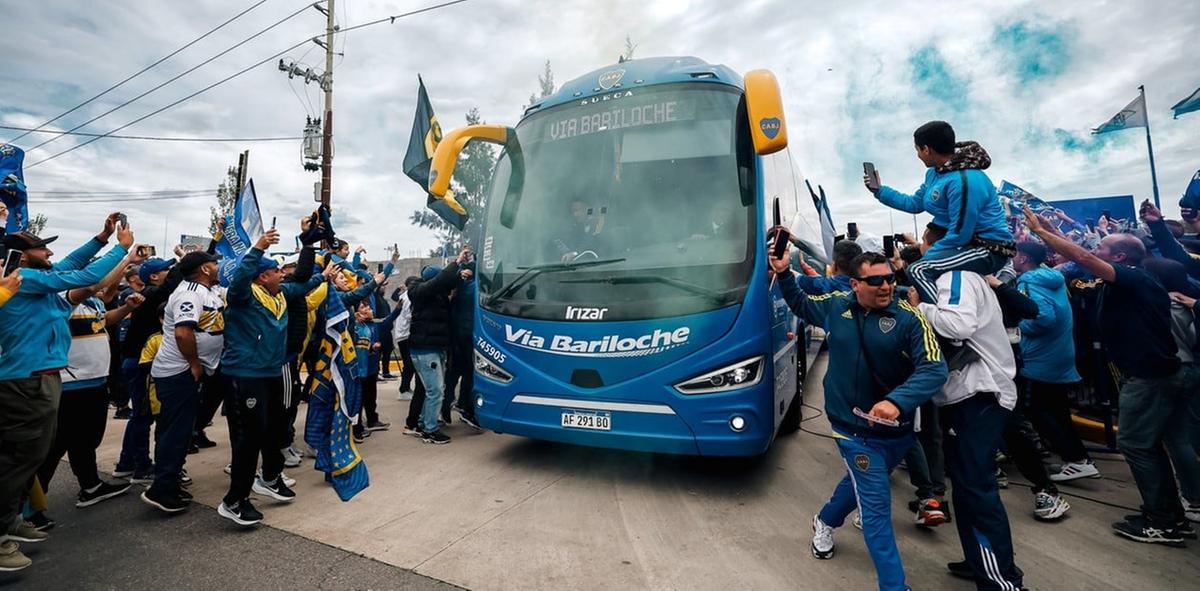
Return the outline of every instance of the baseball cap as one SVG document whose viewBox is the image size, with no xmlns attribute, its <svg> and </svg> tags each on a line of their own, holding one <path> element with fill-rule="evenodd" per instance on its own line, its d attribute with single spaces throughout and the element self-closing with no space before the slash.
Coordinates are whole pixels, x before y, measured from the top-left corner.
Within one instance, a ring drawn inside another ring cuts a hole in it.
<svg viewBox="0 0 1200 591">
<path fill-rule="evenodd" d="M 166 260 L 157 257 L 150 258 L 143 262 L 140 267 L 138 273 L 143 282 L 149 282 L 151 275 L 168 269 L 176 263 L 175 259 Z"/>
<path fill-rule="evenodd" d="M 41 238 L 31 233 L 24 231 L 8 234 L 4 237 L 3 244 L 6 247 L 12 249 L 25 250 L 44 247 L 57 239 L 57 236 L 45 238 Z"/>
<path fill-rule="evenodd" d="M 218 261 L 220 257 L 201 251 L 188 253 L 179 260 L 178 266 L 180 271 L 184 277 L 189 276 L 201 267 L 205 263 Z"/>
<path fill-rule="evenodd" d="M 264 256 L 260 258 L 256 272 L 256 275 L 260 275 L 266 271 L 279 268 L 278 262 L 273 258 Z"/>
</svg>

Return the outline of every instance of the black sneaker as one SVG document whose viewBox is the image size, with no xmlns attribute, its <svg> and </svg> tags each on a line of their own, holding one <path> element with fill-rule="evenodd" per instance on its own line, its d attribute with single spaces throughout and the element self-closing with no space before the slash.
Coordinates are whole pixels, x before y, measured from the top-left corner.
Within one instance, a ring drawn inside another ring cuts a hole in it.
<svg viewBox="0 0 1200 591">
<path fill-rule="evenodd" d="M 196 454 L 199 452 L 199 448 L 195 442 L 190 442 L 187 451 L 188 455 Z"/>
<path fill-rule="evenodd" d="M 140 495 L 142 501 L 166 513 L 173 514 L 185 511 L 190 504 L 176 495 L 159 494 L 148 489 Z"/>
<path fill-rule="evenodd" d="M 132 409 L 128 407 L 123 407 L 116 410 L 114 414 L 114 419 L 123 420 L 129 420 L 132 416 Z"/>
<path fill-rule="evenodd" d="M 352 438 L 356 444 L 361 444 L 364 442 L 366 435 L 365 436 L 366 431 L 360 425 L 355 425 L 352 429 Z"/>
<path fill-rule="evenodd" d="M 482 431 L 483 429 L 478 423 L 475 418 L 475 417 L 464 414 L 460 415 L 461 421 L 469 426 L 474 429 Z"/>
<path fill-rule="evenodd" d="M 154 481 L 155 473 L 154 466 L 150 464 L 150 466 L 135 470 L 130 478 L 130 484 L 149 484 Z"/>
<path fill-rule="evenodd" d="M 186 502 L 190 502 L 194 500 L 194 498 L 192 494 L 186 490 L 180 489 L 178 493 L 178 497 L 182 500 Z"/>
<path fill-rule="evenodd" d="M 1185 519 L 1176 524 L 1173 529 L 1183 538 L 1195 540 L 1198 539 L 1197 533 L 1190 523 Z M 1137 520 L 1143 517 L 1139 514 L 1130 514 L 1123 517 L 1128 521 Z"/>
<path fill-rule="evenodd" d="M 951 562 L 946 565 L 949 572 L 952 576 L 968 580 L 974 580 L 974 571 L 966 560 L 956 562 Z"/>
<path fill-rule="evenodd" d="M 193 480 L 190 476 L 186 468 L 181 468 L 179 475 L 179 480 L 180 486 L 185 487 L 191 486 L 193 484 Z"/>
<path fill-rule="evenodd" d="M 368 422 L 366 429 L 367 432 L 380 431 L 385 431 L 390 429 L 390 423 L 379 421 L 375 421 L 373 422 Z"/>
<path fill-rule="evenodd" d="M 1184 539 L 1177 529 L 1157 527 L 1151 524 L 1141 515 L 1125 521 L 1112 524 L 1112 528 L 1115 534 L 1138 542 L 1167 545 L 1173 547 L 1185 547 Z"/>
<path fill-rule="evenodd" d="M 435 431 L 431 433 L 422 433 L 422 440 L 426 443 L 441 445 L 442 444 L 448 444 L 452 441 L 450 437 L 439 431 Z"/>
<path fill-rule="evenodd" d="M 111 474 L 114 478 L 126 479 L 131 477 L 135 473 L 135 469 L 128 467 L 124 467 L 119 464 L 114 467 L 114 469 Z"/>
<path fill-rule="evenodd" d="M 108 499 L 115 497 L 124 493 L 132 486 L 130 483 L 112 484 L 102 482 L 89 490 L 80 490 L 75 506 L 81 508 L 91 506 Z"/>
<path fill-rule="evenodd" d="M 209 439 L 204 432 L 200 432 L 192 438 L 192 445 L 201 449 L 211 448 L 217 446 L 217 443 Z"/>
<path fill-rule="evenodd" d="M 277 477 L 273 482 L 268 482 L 257 476 L 252 486 L 252 491 L 257 494 L 269 497 L 277 501 L 284 502 L 290 502 L 294 500 L 297 495 L 286 485 L 281 477 Z"/>
<path fill-rule="evenodd" d="M 26 520 L 38 531 L 45 532 L 55 527 L 56 523 L 55 521 L 47 516 L 44 511 L 38 511 L 30 515 Z"/>
<path fill-rule="evenodd" d="M 232 507 L 223 502 L 219 505 L 218 510 L 219 515 L 228 519 L 241 526 L 250 526 L 255 525 L 262 521 L 263 515 L 251 503 L 248 498 L 233 505 Z"/>
</svg>

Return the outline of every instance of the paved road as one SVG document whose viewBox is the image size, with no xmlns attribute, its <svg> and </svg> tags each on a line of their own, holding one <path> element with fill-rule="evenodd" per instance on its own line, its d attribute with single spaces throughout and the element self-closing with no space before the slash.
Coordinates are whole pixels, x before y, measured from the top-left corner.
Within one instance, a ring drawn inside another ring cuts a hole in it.
<svg viewBox="0 0 1200 591">
<path fill-rule="evenodd" d="M 839 530 L 837 558 L 818 562 L 808 554 L 809 522 L 844 470 L 831 441 L 806 432 L 782 438 L 766 456 L 752 461 L 714 461 L 582 448 L 474 432 L 457 423 L 447 428 L 455 441 L 449 446 L 430 446 L 392 431 L 376 434 L 363 445 L 372 486 L 349 503 L 341 503 L 308 463 L 289 472 L 297 479 L 298 500 L 288 507 L 259 502 L 269 526 L 248 532 L 235 531 L 212 510 L 229 482 L 221 471 L 229 455 L 222 423 L 210 431 L 221 446 L 188 458 L 198 504 L 187 516 L 164 520 L 131 497 L 79 511 L 62 498 L 71 476 L 64 465 L 53 512 L 60 524 L 53 541 L 33 557 L 38 562 L 22 579 L 0 579 L 0 588 L 127 588 L 171 583 L 179 589 L 432 588 L 441 581 L 472 589 L 872 589 L 874 573 L 858 530 Z M 1034 522 L 1029 491 L 1016 486 L 1004 492 L 1021 565 L 1034 589 L 1186 589 L 1200 579 L 1200 543 L 1183 550 L 1142 545 L 1116 538 L 1107 527 L 1126 511 L 1072 497 L 1072 515 L 1055 525 Z M 961 557 L 956 535 L 948 526 L 929 532 L 906 525 L 907 474 L 897 471 L 895 504 L 899 543 L 911 584 L 918 589 L 969 589 L 973 586 L 946 576 L 943 564 Z M 1120 460 L 1100 461 L 1106 479 L 1088 481 L 1067 490 L 1126 507 L 1137 506 L 1137 495 Z M 381 413 L 398 423 L 408 403 L 396 402 L 394 381 L 381 387 Z M 113 421 L 101 450 L 102 467 L 116 458 L 122 424 Z M 820 417 L 804 425 L 815 433 L 827 433 L 828 425 Z M 808 401 L 820 407 L 820 386 L 812 383 Z M 279 561 L 285 550 L 294 556 L 290 563 Z"/>
</svg>

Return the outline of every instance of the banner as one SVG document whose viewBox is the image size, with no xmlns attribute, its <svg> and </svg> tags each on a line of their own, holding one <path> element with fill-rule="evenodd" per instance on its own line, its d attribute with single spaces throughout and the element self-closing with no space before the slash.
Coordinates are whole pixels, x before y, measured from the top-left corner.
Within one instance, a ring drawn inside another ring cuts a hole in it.
<svg viewBox="0 0 1200 591">
<path fill-rule="evenodd" d="M 1130 128 L 1139 127 L 1147 127 L 1147 121 L 1146 108 L 1143 95 L 1140 95 L 1106 122 L 1098 127 L 1092 130 L 1092 134 L 1098 134 Z"/>
<path fill-rule="evenodd" d="M 324 300 L 326 318 L 319 355 L 310 375 L 310 393 L 306 418 L 304 441 L 316 451 L 315 469 L 324 472 L 342 501 L 348 501 L 370 485 L 366 465 L 351 435 L 352 427 L 358 419 L 361 409 L 361 389 L 352 369 L 356 359 L 354 341 L 348 332 L 349 313 L 331 284 L 327 283 L 322 289 L 327 289 L 329 294 Z"/>
<path fill-rule="evenodd" d="M 1195 111 L 1200 110 L 1200 88 L 1198 88 L 1193 93 L 1176 104 L 1172 107 L 1173 113 L 1173 117 L 1177 118 L 1181 115 Z"/>
<path fill-rule="evenodd" d="M 1014 216 L 1022 216 L 1020 205 L 1027 203 L 1033 211 L 1038 212 L 1048 207 L 1046 202 L 1020 187 L 1003 179 L 1001 185 L 997 191 L 998 195 L 1012 201 L 1016 201 L 1018 205 L 1014 210 L 1010 203 L 1005 203 L 1009 207 L 1005 215 Z"/>
<path fill-rule="evenodd" d="M 0 199 L 8 209 L 8 216 L 6 226 L 7 233 L 15 233 L 26 229 L 29 223 L 28 200 L 23 174 L 23 164 L 24 154 L 23 150 L 10 144 L 0 145 Z"/>
<path fill-rule="evenodd" d="M 423 190 L 428 190 L 431 161 L 438 145 L 442 138 L 442 131 L 434 113 L 422 80 L 419 76 L 419 85 L 417 105 L 409 143 L 403 162 L 404 173 L 421 186 Z M 464 207 L 448 192 L 444 198 L 439 198 L 429 193 L 427 199 L 427 207 L 448 223 L 461 231 L 465 226 L 468 214 Z"/>
<path fill-rule="evenodd" d="M 227 287 L 241 258 L 264 232 L 262 221 L 252 178 L 246 184 L 237 198 L 232 212 L 225 216 L 224 230 L 218 238 L 216 249 L 221 258 L 219 275 L 221 284 Z"/>
</svg>

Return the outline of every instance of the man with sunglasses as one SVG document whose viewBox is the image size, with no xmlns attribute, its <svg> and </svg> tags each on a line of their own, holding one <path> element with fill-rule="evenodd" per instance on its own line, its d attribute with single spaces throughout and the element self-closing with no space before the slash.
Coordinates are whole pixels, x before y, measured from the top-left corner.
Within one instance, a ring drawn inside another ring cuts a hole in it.
<svg viewBox="0 0 1200 591">
<path fill-rule="evenodd" d="M 798 288 L 786 254 L 781 258 L 768 259 L 790 310 L 808 322 L 824 328 L 828 334 L 829 364 L 824 379 L 825 411 L 848 472 L 813 522 L 812 554 L 820 560 L 834 557 L 833 532 L 857 506 L 862 519 L 863 534 L 878 576 L 880 590 L 908 590 L 891 522 L 890 473 L 913 445 L 913 419 L 917 408 L 932 398 L 945 382 L 948 374 L 932 329 L 920 312 L 908 303 L 895 299 L 895 272 L 881 253 L 867 252 L 855 257 L 849 266 L 851 292 L 840 291 L 822 295 L 807 295 Z"/>
</svg>

